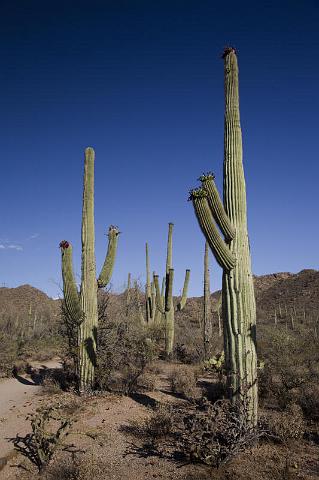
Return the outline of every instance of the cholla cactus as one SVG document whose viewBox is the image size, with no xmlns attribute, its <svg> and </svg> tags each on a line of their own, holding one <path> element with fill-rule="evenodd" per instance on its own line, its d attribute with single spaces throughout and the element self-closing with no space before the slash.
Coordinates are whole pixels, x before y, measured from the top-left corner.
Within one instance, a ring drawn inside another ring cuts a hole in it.
<svg viewBox="0 0 319 480">
<path fill-rule="evenodd" d="M 98 319 L 97 300 L 97 290 L 106 286 L 111 278 L 116 254 L 119 231 L 116 226 L 110 226 L 108 233 L 108 247 L 106 257 L 99 277 L 96 280 L 95 243 L 94 218 L 94 164 L 95 154 L 93 148 L 86 148 L 85 153 L 84 182 L 82 218 L 82 261 L 80 294 L 78 291 L 73 272 L 72 261 L 72 245 L 65 240 L 60 243 L 62 258 L 62 269 L 64 300 L 65 311 L 69 318 L 77 327 L 78 338 L 77 373 L 80 391 L 92 389 L 94 385 L 94 373 L 96 365 L 96 350 Z"/>
<path fill-rule="evenodd" d="M 167 246 L 166 272 L 165 287 L 165 296 L 161 295 L 159 284 L 158 275 L 154 274 L 153 277 L 153 281 L 155 286 L 156 296 L 156 306 L 159 312 L 164 316 L 165 326 L 165 352 L 167 357 L 170 357 L 173 351 L 175 323 L 175 309 L 173 299 L 173 286 L 174 270 L 172 267 L 172 241 L 173 223 L 169 223 L 168 239 Z M 186 304 L 188 287 L 190 275 L 190 270 L 187 269 L 185 275 L 183 290 L 181 299 L 177 306 L 177 310 L 182 310 Z"/>
<path fill-rule="evenodd" d="M 225 364 L 227 372 L 229 393 L 233 403 L 243 399 L 247 407 L 247 421 L 254 427 L 257 423 L 257 366 L 256 343 L 256 311 L 247 226 L 246 203 L 246 192 L 242 158 L 242 137 L 240 123 L 238 86 L 238 69 L 236 53 L 233 48 L 226 48 L 224 54 L 225 104 L 224 159 L 224 187 L 223 204 L 220 199 L 212 174 L 204 175 L 200 178 L 203 187 L 191 192 L 191 198 L 199 224 L 217 261 L 223 269 L 222 310 L 224 333 Z M 224 240 L 220 234 L 217 224 L 224 237 Z"/>
</svg>

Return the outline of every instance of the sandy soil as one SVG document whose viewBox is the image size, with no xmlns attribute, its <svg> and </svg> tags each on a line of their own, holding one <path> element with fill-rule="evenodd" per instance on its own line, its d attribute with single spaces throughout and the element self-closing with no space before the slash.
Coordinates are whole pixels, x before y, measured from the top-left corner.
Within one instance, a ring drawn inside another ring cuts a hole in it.
<svg viewBox="0 0 319 480">
<path fill-rule="evenodd" d="M 37 377 L 28 375 L 17 375 L 16 377 L 0 381 L 0 469 L 5 462 L 6 457 L 11 455 L 9 453 L 14 451 L 14 447 L 8 440 L 17 434 L 24 435 L 30 430 L 30 425 L 26 418 L 27 414 L 35 410 L 43 400 L 38 394 L 41 390 L 41 386 L 37 382 Z M 31 362 L 33 369 L 45 369 L 58 368 L 60 365 L 58 359 L 52 360 L 41 363 L 37 362 Z"/>
</svg>

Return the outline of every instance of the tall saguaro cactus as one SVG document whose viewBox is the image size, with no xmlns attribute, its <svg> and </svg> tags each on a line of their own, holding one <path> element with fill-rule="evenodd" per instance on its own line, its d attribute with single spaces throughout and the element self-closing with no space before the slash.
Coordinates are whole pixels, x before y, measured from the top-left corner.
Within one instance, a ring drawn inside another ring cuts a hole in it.
<svg viewBox="0 0 319 480">
<path fill-rule="evenodd" d="M 207 241 L 205 242 L 204 265 L 204 284 L 203 321 L 203 330 L 204 352 L 205 360 L 209 359 L 210 352 L 210 348 L 212 333 L 211 308 L 210 282 L 209 269 L 209 246 Z"/>
<path fill-rule="evenodd" d="M 108 233 L 108 247 L 107 252 L 100 276 L 96 280 L 95 242 L 94 219 L 94 166 L 95 154 L 93 148 L 86 148 L 85 153 L 83 200 L 82 217 L 82 261 L 80 294 L 78 291 L 73 272 L 72 261 L 72 245 L 65 240 L 60 243 L 62 258 L 62 273 L 65 310 L 69 318 L 77 327 L 78 344 L 77 353 L 77 372 L 80 392 L 93 388 L 94 384 L 94 374 L 96 363 L 96 350 L 98 321 L 97 298 L 97 290 L 106 286 L 111 278 L 116 254 L 119 231 L 117 227 L 110 225 Z"/>
<path fill-rule="evenodd" d="M 242 157 L 242 136 L 240 122 L 238 85 L 238 69 L 236 51 L 232 48 L 226 48 L 224 53 L 225 122 L 224 131 L 224 180 L 223 203 L 221 202 L 212 174 L 201 176 L 202 188 L 191 191 L 191 197 L 199 224 L 214 254 L 217 261 L 223 269 L 222 306 L 222 311 L 224 330 L 224 347 L 230 397 L 235 402 L 240 399 L 245 401 L 247 411 L 245 416 L 250 425 L 255 426 L 257 422 L 257 366 L 256 343 L 256 311 L 247 224 L 246 203 L 246 191 Z M 222 238 L 216 225 L 217 224 L 224 237 Z"/>
<path fill-rule="evenodd" d="M 166 268 L 165 291 L 165 295 L 163 299 L 160 290 L 158 276 L 154 274 L 153 276 L 156 293 L 156 308 L 164 315 L 165 325 L 165 352 L 167 357 L 171 356 L 173 351 L 175 324 L 175 309 L 173 299 L 173 288 L 174 270 L 172 266 L 172 243 L 173 223 L 169 223 L 167 247 Z M 190 270 L 186 269 L 184 284 L 181 299 L 177 306 L 177 310 L 182 310 L 186 304 L 189 280 L 190 276 Z"/>
<path fill-rule="evenodd" d="M 146 316 L 146 320 L 147 324 L 153 323 L 155 319 L 156 310 L 155 293 L 155 289 L 154 284 L 151 280 L 150 269 L 149 255 L 148 242 L 145 246 L 146 260 L 146 287 L 145 292 Z"/>
</svg>

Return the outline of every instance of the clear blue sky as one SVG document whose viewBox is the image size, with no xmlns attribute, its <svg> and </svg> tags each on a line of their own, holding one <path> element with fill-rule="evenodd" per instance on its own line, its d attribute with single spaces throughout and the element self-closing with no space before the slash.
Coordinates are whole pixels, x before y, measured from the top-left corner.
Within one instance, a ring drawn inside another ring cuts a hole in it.
<svg viewBox="0 0 319 480">
<path fill-rule="evenodd" d="M 225 45 L 234 45 L 238 51 L 240 74 L 240 94 L 250 235 L 254 274 L 261 274 L 279 271 L 297 271 L 318 266 L 318 196 L 319 22 L 319 4 L 317 0 L 292 0 L 249 2 L 180 1 L 106 0 L 74 1 L 2 0 L 0 20 L 1 175 L 0 282 L 10 287 L 28 283 L 56 297 L 61 283 L 59 241 L 67 238 L 74 246 L 75 271 L 80 275 L 80 239 L 83 163 L 83 149 L 92 145 L 96 151 L 96 245 L 97 269 L 101 267 L 106 246 L 105 234 L 109 224 L 118 224 L 122 232 L 112 283 L 117 292 L 122 287 L 129 272 L 144 281 L 144 243 L 149 242 L 152 267 L 162 274 L 165 266 L 165 253 L 168 221 L 175 222 L 174 241 L 175 295 L 181 290 L 185 268 L 191 268 L 190 295 L 201 295 L 204 242 L 190 203 L 186 201 L 189 189 L 203 171 L 213 170 L 221 188 L 223 151 L 223 62 L 219 57 Z M 211 286 L 213 291 L 220 286 L 221 271 L 212 260 Z"/>
</svg>

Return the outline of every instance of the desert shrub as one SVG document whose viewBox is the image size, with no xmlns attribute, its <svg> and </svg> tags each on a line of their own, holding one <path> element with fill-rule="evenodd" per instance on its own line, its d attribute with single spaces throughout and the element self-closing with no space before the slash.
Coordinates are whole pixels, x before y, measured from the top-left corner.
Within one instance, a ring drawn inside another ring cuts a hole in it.
<svg viewBox="0 0 319 480">
<path fill-rule="evenodd" d="M 265 359 L 265 367 L 263 371 L 259 371 L 259 393 L 263 405 L 267 402 L 276 403 L 283 412 L 292 403 L 298 404 L 304 411 L 305 415 L 311 415 L 312 407 L 316 412 L 316 395 L 312 396 L 313 389 L 312 386 L 319 383 L 319 374 L 318 370 L 319 360 L 319 354 L 318 349 L 311 333 L 302 326 L 294 331 L 286 331 L 284 327 L 270 328 L 264 326 L 262 330 L 262 338 L 259 343 L 259 353 L 261 357 Z M 310 408 L 306 408 L 308 404 Z"/>
<path fill-rule="evenodd" d="M 43 394 L 48 395 L 52 395 L 57 394 L 61 392 L 61 388 L 59 383 L 51 377 L 45 377 L 42 384 L 42 390 Z"/>
<path fill-rule="evenodd" d="M 259 401 L 262 406 L 268 399 L 268 401 L 273 398 L 275 394 L 275 390 L 273 378 L 273 372 L 270 365 L 267 363 L 263 369 L 258 372 L 258 389 Z"/>
<path fill-rule="evenodd" d="M 32 336 L 31 334 L 27 337 L 22 337 L 18 335 L 19 332 L 10 334 L 2 330 L 0 324 L 0 342 L 1 346 L 0 353 L 0 376 L 7 377 L 12 375 L 14 367 L 16 367 L 15 372 L 17 374 L 24 373 L 23 365 L 25 365 L 30 359 L 35 360 L 44 361 L 52 358 L 60 353 L 63 340 L 58 336 L 49 331 L 49 333 L 47 337 Z"/>
<path fill-rule="evenodd" d="M 165 405 L 160 404 L 152 411 L 151 415 L 142 422 L 132 422 L 128 430 L 138 436 L 145 437 L 153 443 L 157 440 L 170 435 L 173 429 L 174 423 L 174 410 L 172 406 L 164 404 Z"/>
<path fill-rule="evenodd" d="M 18 355 L 18 350 L 16 341 L 11 337 L 5 333 L 0 331 L 0 342 L 1 346 L 0 353 L 0 376 L 11 376 L 14 364 L 17 359 Z"/>
<path fill-rule="evenodd" d="M 159 405 L 147 419 L 142 422 L 138 421 L 131 422 L 130 426 L 123 428 L 127 432 L 133 434 L 143 441 L 138 451 L 152 452 L 152 454 L 171 458 L 185 459 L 189 462 L 206 464 L 212 467 L 218 467 L 229 460 L 238 453 L 256 444 L 261 433 L 255 428 L 251 428 L 245 420 L 248 411 L 244 407 L 236 408 L 227 400 L 221 400 L 213 404 L 204 398 L 192 404 Z"/>
<path fill-rule="evenodd" d="M 157 331 L 146 327 L 131 318 L 129 319 L 124 318 L 117 321 L 108 321 L 99 329 L 98 346 L 98 366 L 96 376 L 98 389 L 116 391 L 122 393 L 129 394 L 139 390 L 139 379 L 144 372 L 148 364 L 152 363 L 158 352 L 158 348 L 156 342 Z"/>
<path fill-rule="evenodd" d="M 199 391 L 196 389 L 197 379 L 196 371 L 193 368 L 185 366 L 181 366 L 174 369 L 169 376 L 169 379 L 172 392 L 190 400 L 196 397 Z"/>
<path fill-rule="evenodd" d="M 30 371 L 30 365 L 26 360 L 22 359 L 17 359 L 14 363 L 12 371 L 13 375 L 19 375 L 27 373 Z"/>
<path fill-rule="evenodd" d="M 203 355 L 202 347 L 199 341 L 197 342 L 195 338 L 190 341 L 185 343 L 176 342 L 173 355 L 175 359 L 183 363 L 188 364 L 196 364 L 200 362 Z"/>
<path fill-rule="evenodd" d="M 222 378 L 208 383 L 203 384 L 203 393 L 206 398 L 212 403 L 214 403 L 218 400 L 224 399 L 227 395 L 227 391 L 226 378 Z"/>
<path fill-rule="evenodd" d="M 144 372 L 144 373 L 140 375 L 137 381 L 137 387 L 138 391 L 152 391 L 155 389 L 156 385 L 156 376 L 153 374 L 146 372 Z"/>
<path fill-rule="evenodd" d="M 267 432 L 272 437 L 282 442 L 285 442 L 290 439 L 298 439 L 303 437 L 305 430 L 305 424 L 302 410 L 300 406 L 295 404 L 290 404 L 284 412 L 276 411 L 268 411 L 267 414 L 261 417 L 260 424 L 261 428 Z"/>
<path fill-rule="evenodd" d="M 258 436 L 257 430 L 250 427 L 245 420 L 247 412 L 243 406 L 239 408 L 233 407 L 228 400 L 220 400 L 212 404 L 204 399 L 193 412 L 186 414 L 183 419 L 183 426 L 179 428 L 180 432 L 178 443 L 180 451 L 192 462 L 198 462 L 217 467 L 221 464 L 226 462 L 236 454 L 242 451 L 256 443 Z"/>
<path fill-rule="evenodd" d="M 299 402 L 298 402 L 302 409 L 305 416 L 308 418 L 317 422 L 319 421 L 319 387 L 318 383 L 308 383 L 301 390 L 299 398 Z"/>
</svg>

